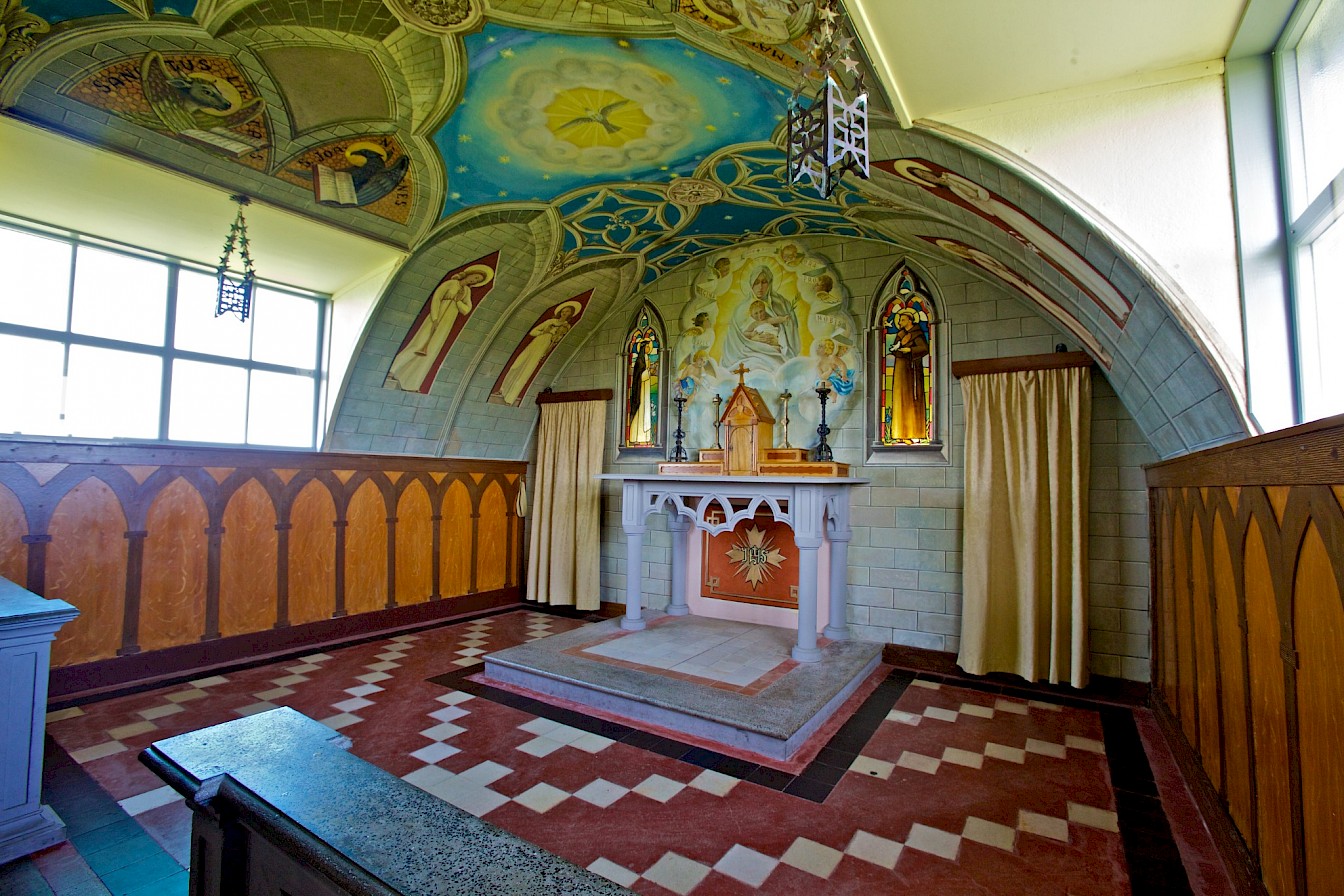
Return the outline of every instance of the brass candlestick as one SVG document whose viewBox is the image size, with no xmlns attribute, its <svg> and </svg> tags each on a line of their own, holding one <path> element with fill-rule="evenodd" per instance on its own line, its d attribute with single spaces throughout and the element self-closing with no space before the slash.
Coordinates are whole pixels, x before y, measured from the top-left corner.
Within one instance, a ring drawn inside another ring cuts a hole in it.
<svg viewBox="0 0 1344 896">
<path fill-rule="evenodd" d="M 715 437 L 714 449 L 721 449 L 720 434 L 721 421 L 720 416 L 721 407 L 723 400 L 720 395 L 716 393 L 714 397 L 713 402 L 715 409 L 714 423 Z"/>
</svg>

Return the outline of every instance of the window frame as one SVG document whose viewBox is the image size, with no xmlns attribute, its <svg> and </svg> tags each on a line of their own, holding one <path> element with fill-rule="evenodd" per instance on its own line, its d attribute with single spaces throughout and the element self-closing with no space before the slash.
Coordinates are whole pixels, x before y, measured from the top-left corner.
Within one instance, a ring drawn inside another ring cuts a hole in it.
<svg viewBox="0 0 1344 896">
<path fill-rule="evenodd" d="M 636 460 L 665 459 L 667 451 L 668 372 L 670 368 L 668 358 L 669 349 L 665 326 L 656 308 L 646 300 L 640 303 L 625 329 L 618 353 L 618 384 L 613 394 L 620 399 L 616 412 L 616 432 L 617 460 Z M 634 332 L 646 314 L 650 325 L 659 340 L 657 421 L 654 436 L 654 444 L 647 446 L 626 445 L 626 409 L 629 401 L 627 375 L 629 359 L 627 347 Z"/>
<path fill-rule="evenodd" d="M 1344 166 L 1312 195 L 1307 192 L 1306 151 L 1297 61 L 1298 46 L 1318 13 L 1328 4 L 1344 0 L 1302 0 L 1296 4 L 1272 51 L 1272 66 L 1279 163 L 1278 172 L 1285 243 L 1284 263 L 1288 282 L 1291 337 L 1294 357 L 1292 383 L 1295 422 L 1301 423 L 1342 412 L 1340 408 L 1322 412 L 1320 405 L 1325 392 L 1319 354 L 1310 336 L 1317 331 L 1317 302 L 1312 255 L 1313 246 L 1344 214 Z"/>
<path fill-rule="evenodd" d="M 867 457 L 864 465 L 887 466 L 913 465 L 946 466 L 952 462 L 948 429 L 951 420 L 949 395 L 950 369 L 948 365 L 949 347 L 943 344 L 946 329 L 943 314 L 944 302 L 934 282 L 923 268 L 907 257 L 897 261 L 880 280 L 868 307 L 867 330 L 867 372 L 869 385 L 865 411 Z M 930 405 L 930 442 L 923 444 L 886 444 L 881 441 L 881 412 L 884 334 L 880 322 L 882 311 L 892 298 L 887 291 L 903 270 L 908 270 L 927 298 L 931 312 L 929 326 L 929 372 L 932 395 Z"/>
<path fill-rule="evenodd" d="M 177 318 L 180 271 L 189 271 L 215 278 L 215 267 L 80 232 L 44 224 L 0 212 L 0 228 L 65 243 L 70 248 L 70 275 L 67 289 L 64 330 L 58 330 L 0 321 L 0 334 L 57 343 L 62 346 L 64 375 L 68 376 L 71 346 L 93 347 L 156 357 L 161 363 L 158 432 L 154 437 L 80 436 L 6 431 L 0 434 L 0 438 L 87 442 L 139 443 L 318 451 L 326 428 L 324 400 L 330 347 L 331 296 L 271 281 L 258 280 L 255 288 L 313 301 L 317 308 L 317 331 L 311 368 L 253 360 L 253 330 L 249 330 L 247 359 L 177 348 L 174 343 Z M 180 359 L 244 369 L 248 374 L 248 389 L 243 401 L 250 406 L 252 371 L 307 376 L 313 380 L 312 429 L 307 446 L 281 445 L 249 442 L 250 414 L 245 418 L 242 442 L 223 442 L 169 438 L 173 364 Z M 156 345 L 76 332 L 73 328 L 73 312 L 79 251 L 83 249 L 113 253 L 164 266 L 167 270 L 162 342 Z M 255 321 L 250 319 L 247 325 L 255 328 Z"/>
</svg>

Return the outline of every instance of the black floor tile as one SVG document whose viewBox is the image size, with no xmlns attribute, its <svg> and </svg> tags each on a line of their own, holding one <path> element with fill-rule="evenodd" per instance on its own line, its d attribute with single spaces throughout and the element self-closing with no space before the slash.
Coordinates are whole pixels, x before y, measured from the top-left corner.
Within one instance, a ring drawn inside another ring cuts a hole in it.
<svg viewBox="0 0 1344 896">
<path fill-rule="evenodd" d="M 819 803 L 823 802 L 833 789 L 833 785 L 799 776 L 784 788 L 785 793 Z"/>
<path fill-rule="evenodd" d="M 763 766 L 761 766 L 751 773 L 746 780 L 775 790 L 783 790 L 794 781 L 796 776 Z"/>
<path fill-rule="evenodd" d="M 724 754 L 704 748 L 694 747 L 689 750 L 680 757 L 682 761 L 704 768 L 710 769 L 715 768 L 717 764 L 727 758 Z"/>
<path fill-rule="evenodd" d="M 814 762 L 806 767 L 799 777 L 815 781 L 832 787 L 841 780 L 846 772 L 845 768 L 839 768 L 818 762 Z"/>
<path fill-rule="evenodd" d="M 103 883 L 114 896 L 119 896 L 163 882 L 168 878 L 181 874 L 182 868 L 169 856 L 161 851 L 159 855 L 143 859 L 132 864 L 100 876 Z"/>
<path fill-rule="evenodd" d="M 858 754 L 858 750 L 847 749 L 833 744 L 829 744 L 818 753 L 814 762 L 844 770 L 849 768 Z"/>
<path fill-rule="evenodd" d="M 741 758 L 725 756 L 711 768 L 713 770 L 722 774 L 745 780 L 759 768 L 758 764 Z"/>
</svg>

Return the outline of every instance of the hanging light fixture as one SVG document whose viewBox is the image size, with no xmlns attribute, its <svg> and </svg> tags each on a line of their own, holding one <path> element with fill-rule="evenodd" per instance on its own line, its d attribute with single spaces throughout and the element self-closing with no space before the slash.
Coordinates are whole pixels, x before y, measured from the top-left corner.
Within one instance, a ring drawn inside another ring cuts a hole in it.
<svg viewBox="0 0 1344 896">
<path fill-rule="evenodd" d="M 809 46 L 810 62 L 802 68 L 800 80 L 788 102 L 787 168 L 790 185 L 808 181 L 822 198 L 830 198 L 845 172 L 854 172 L 864 179 L 869 177 L 868 152 L 867 94 L 858 62 L 852 52 L 853 36 L 841 32 L 834 0 L 821 0 L 817 4 Z M 852 102 L 846 99 L 845 77 L 836 70 L 842 67 L 854 81 L 848 88 L 854 95 Z M 813 81 L 819 75 L 823 82 L 820 90 L 809 102 L 804 95 L 810 92 Z"/>
<path fill-rule="evenodd" d="M 246 321 L 249 316 L 256 276 L 249 249 L 249 245 L 243 208 L 252 201 L 246 195 L 234 194 L 229 198 L 238 204 L 238 212 L 224 243 L 223 251 L 216 273 L 218 284 L 215 317 L 231 312 L 238 315 L 240 321 Z M 229 270 L 236 249 L 242 264 L 242 273 L 237 273 Z"/>
</svg>

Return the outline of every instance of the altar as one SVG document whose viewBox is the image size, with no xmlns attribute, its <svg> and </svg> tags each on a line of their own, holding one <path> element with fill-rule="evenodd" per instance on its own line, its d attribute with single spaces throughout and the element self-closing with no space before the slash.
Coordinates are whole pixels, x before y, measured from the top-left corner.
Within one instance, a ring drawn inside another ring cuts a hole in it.
<svg viewBox="0 0 1344 896">
<path fill-rule="evenodd" d="M 817 641 L 819 596 L 825 594 L 827 623 L 821 634 L 834 641 L 848 637 L 845 619 L 851 488 L 867 480 L 838 476 L 727 476 L 646 474 L 601 474 L 598 478 L 622 482 L 622 523 L 627 551 L 626 610 L 619 626 L 632 632 L 644 628 L 643 604 L 642 549 L 651 513 L 667 512 L 672 536 L 671 599 L 665 612 L 673 616 L 689 614 L 688 591 L 692 529 L 715 535 L 733 530 L 738 523 L 764 511 L 791 529 L 798 556 L 797 637 L 790 655 L 799 662 L 814 663 L 823 657 Z M 826 564 L 818 562 L 824 546 Z"/>
</svg>

